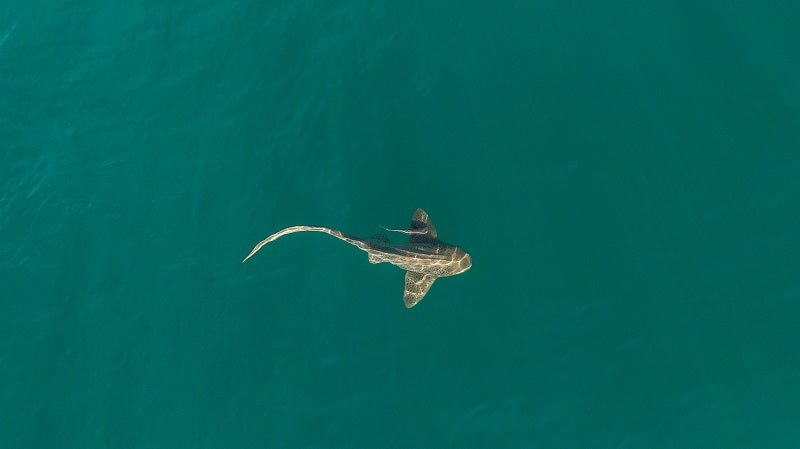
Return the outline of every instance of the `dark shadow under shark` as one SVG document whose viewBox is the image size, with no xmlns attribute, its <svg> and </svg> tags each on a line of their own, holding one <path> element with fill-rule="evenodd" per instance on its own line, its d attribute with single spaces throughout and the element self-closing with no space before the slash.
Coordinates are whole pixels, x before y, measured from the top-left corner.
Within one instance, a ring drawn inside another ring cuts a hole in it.
<svg viewBox="0 0 800 449">
<path fill-rule="evenodd" d="M 408 244 L 391 245 L 386 237 L 381 234 L 367 240 L 326 227 L 314 226 L 293 226 L 282 230 L 266 238 L 255 246 L 242 263 L 251 257 L 265 245 L 287 234 L 304 231 L 323 232 L 347 242 L 367 252 L 369 262 L 376 263 L 388 262 L 406 270 L 404 300 L 406 307 L 411 308 L 423 298 L 437 278 L 463 273 L 471 267 L 471 256 L 462 249 L 439 240 L 435 228 L 426 212 L 418 208 L 413 215 L 410 230 L 385 229 L 388 231 L 404 233 L 410 236 Z"/>
</svg>

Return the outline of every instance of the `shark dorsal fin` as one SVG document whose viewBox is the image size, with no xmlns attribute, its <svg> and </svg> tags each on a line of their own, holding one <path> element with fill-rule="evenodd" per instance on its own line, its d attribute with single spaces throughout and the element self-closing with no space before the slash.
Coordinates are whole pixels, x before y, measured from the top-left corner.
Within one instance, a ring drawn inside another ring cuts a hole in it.
<svg viewBox="0 0 800 449">
<path fill-rule="evenodd" d="M 434 242 L 438 239 L 436 230 L 427 213 L 419 207 L 412 216 L 412 230 L 421 231 L 425 231 L 423 232 L 410 234 L 410 243 L 429 243 Z"/>
<path fill-rule="evenodd" d="M 373 241 L 378 242 L 384 244 L 389 244 L 389 240 L 384 233 L 376 233 L 372 238 Z"/>
</svg>

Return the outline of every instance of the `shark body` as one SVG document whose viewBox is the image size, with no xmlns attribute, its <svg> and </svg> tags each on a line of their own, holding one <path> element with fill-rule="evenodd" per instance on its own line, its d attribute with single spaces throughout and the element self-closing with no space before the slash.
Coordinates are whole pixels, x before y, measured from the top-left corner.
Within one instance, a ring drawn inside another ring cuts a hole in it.
<svg viewBox="0 0 800 449">
<path fill-rule="evenodd" d="M 242 263 L 251 257 L 265 245 L 287 234 L 306 231 L 326 233 L 357 247 L 367 253 L 369 262 L 377 264 L 387 262 L 406 270 L 404 300 L 406 307 L 410 308 L 417 304 L 426 294 L 435 280 L 440 277 L 450 276 L 462 273 L 471 267 L 471 257 L 465 250 L 439 240 L 435 228 L 426 212 L 418 208 L 412 216 L 411 230 L 386 229 L 389 231 L 402 233 L 410 235 L 408 244 L 393 245 L 380 233 L 371 239 L 363 239 L 331 228 L 319 226 L 294 226 L 281 230 L 258 243 Z"/>
</svg>

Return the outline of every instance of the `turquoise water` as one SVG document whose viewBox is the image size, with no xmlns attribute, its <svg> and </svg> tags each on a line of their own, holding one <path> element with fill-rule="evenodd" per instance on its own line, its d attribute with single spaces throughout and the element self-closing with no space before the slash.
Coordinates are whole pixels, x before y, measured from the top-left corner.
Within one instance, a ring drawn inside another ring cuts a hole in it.
<svg viewBox="0 0 800 449">
<path fill-rule="evenodd" d="M 146 448 L 795 448 L 800 446 L 800 260 L 800 207 L 798 8 L 794 3 L 671 2 L 667 4 L 503 2 L 128 2 L 0 2 L 0 448 Z M 239 261 L 265 236 L 291 224 L 326 225 L 368 238 L 382 226 L 405 227 L 417 206 L 427 209 L 442 239 L 470 250 L 475 265 L 463 275 L 438 280 L 422 303 L 407 311 L 402 302 L 403 271 L 387 264 L 370 265 L 363 252 L 322 234 L 295 234 L 272 244 L 242 266 Z"/>
</svg>

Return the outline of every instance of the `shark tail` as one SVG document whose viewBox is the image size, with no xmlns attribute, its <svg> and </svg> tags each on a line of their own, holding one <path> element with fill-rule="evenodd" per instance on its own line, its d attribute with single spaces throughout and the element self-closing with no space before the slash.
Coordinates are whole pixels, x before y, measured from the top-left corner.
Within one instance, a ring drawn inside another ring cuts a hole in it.
<svg viewBox="0 0 800 449">
<path fill-rule="evenodd" d="M 271 235 L 257 244 L 249 254 L 243 259 L 242 264 L 251 257 L 265 245 L 285 235 L 298 232 L 303 232 L 307 231 L 312 232 L 320 232 L 328 234 L 347 242 L 362 249 L 366 249 L 367 247 L 363 241 L 353 236 L 345 234 L 340 231 L 326 227 L 316 226 L 307 226 L 301 225 L 286 228 Z"/>
</svg>

